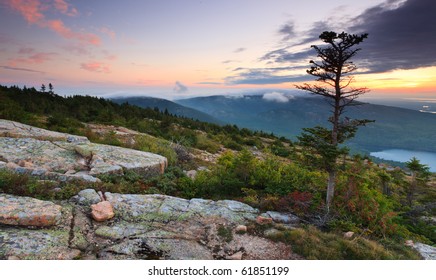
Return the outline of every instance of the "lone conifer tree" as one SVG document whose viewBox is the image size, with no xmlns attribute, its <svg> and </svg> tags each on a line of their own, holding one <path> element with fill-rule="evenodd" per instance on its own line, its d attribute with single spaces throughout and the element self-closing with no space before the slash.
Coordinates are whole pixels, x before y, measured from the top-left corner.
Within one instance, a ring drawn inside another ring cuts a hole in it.
<svg viewBox="0 0 436 280">
<path fill-rule="evenodd" d="M 333 125 L 330 129 L 318 126 L 313 128 L 305 128 L 301 136 L 298 137 L 301 145 L 310 149 L 316 156 L 312 157 L 329 173 L 326 198 L 326 209 L 328 214 L 329 212 L 334 195 L 337 165 L 336 161 L 339 156 L 348 152 L 345 148 L 340 148 L 339 144 L 354 136 L 357 130 L 358 126 L 365 125 L 370 120 L 352 120 L 348 118 L 341 118 L 345 108 L 352 105 L 359 105 L 354 100 L 364 93 L 368 92 L 368 88 L 359 88 L 351 87 L 354 79 L 350 74 L 358 68 L 350 59 L 354 57 L 360 49 L 355 47 L 367 38 L 368 34 L 356 35 L 343 32 L 339 34 L 331 31 L 325 31 L 318 37 L 326 44 L 319 46 L 314 45 L 310 46 L 315 50 L 320 61 L 311 60 L 312 67 L 306 72 L 316 78 L 316 83 L 296 86 L 297 88 L 326 98 L 331 106 L 332 110 L 332 114 L 328 121 Z"/>
<path fill-rule="evenodd" d="M 429 179 L 431 174 L 429 170 L 430 170 L 429 166 L 424 164 L 421 164 L 419 160 L 415 157 L 411 158 L 406 164 L 407 168 L 411 171 L 411 180 L 410 185 L 407 189 L 407 201 L 410 207 L 412 205 L 419 185 L 425 185 L 425 184 Z"/>
</svg>

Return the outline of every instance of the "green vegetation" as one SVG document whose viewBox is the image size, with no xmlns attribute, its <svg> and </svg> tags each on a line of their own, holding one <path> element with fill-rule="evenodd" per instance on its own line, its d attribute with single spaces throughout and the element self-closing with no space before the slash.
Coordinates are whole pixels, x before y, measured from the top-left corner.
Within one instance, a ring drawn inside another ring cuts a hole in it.
<svg viewBox="0 0 436 280">
<path fill-rule="evenodd" d="M 57 200 L 68 199 L 77 194 L 81 190 L 88 188 L 90 186 L 76 182 L 62 185 L 54 181 L 48 181 L 38 180 L 28 175 L 14 173 L 5 169 L 0 169 L 0 192 L 18 195 L 21 196 L 28 196 L 46 200 Z"/>
<path fill-rule="evenodd" d="M 232 229 L 223 225 L 219 225 L 218 229 L 217 230 L 217 234 L 223 241 L 227 242 L 227 243 L 232 241 L 233 240 L 233 236 Z"/>
<path fill-rule="evenodd" d="M 413 157 L 410 161 L 406 162 L 406 164 L 407 168 L 411 171 L 412 175 L 411 181 L 409 186 L 407 190 L 407 198 L 409 206 L 412 206 L 417 188 L 419 187 L 417 186 L 425 186 L 426 182 L 429 180 L 431 173 L 429 172 L 429 168 L 427 165 L 421 164 L 419 160 L 417 158 Z"/>
<path fill-rule="evenodd" d="M 186 175 L 177 167 L 171 167 L 162 175 L 146 179 L 133 172 L 127 172 L 124 176 L 110 175 L 100 175 L 101 182 L 97 183 L 88 183 L 78 180 L 67 182 L 63 182 L 40 180 L 26 174 L 21 174 L 15 173 L 6 169 L 0 169 L 0 192 L 24 196 L 33 197 L 44 200 L 62 200 L 69 199 L 83 189 L 91 188 L 105 192 L 136 194 L 145 194 L 158 193 L 175 195 L 187 197 L 178 189 L 178 180 L 186 179 Z"/>
<path fill-rule="evenodd" d="M 287 230 L 281 231 L 270 238 L 276 241 L 280 241 L 291 245 L 294 252 L 308 259 L 317 260 L 365 260 L 369 259 L 374 260 L 411 259 L 420 259 L 420 257 L 416 252 L 409 248 L 385 242 L 385 244 L 376 242 L 365 238 L 358 237 L 348 240 L 336 234 L 323 232 L 312 226 L 305 228 L 300 228 L 293 230 Z"/>
</svg>

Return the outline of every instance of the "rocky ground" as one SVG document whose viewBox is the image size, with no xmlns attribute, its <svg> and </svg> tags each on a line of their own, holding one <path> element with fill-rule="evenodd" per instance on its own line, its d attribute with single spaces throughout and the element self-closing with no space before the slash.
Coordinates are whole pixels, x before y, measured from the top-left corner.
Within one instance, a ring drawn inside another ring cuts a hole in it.
<svg viewBox="0 0 436 280">
<path fill-rule="evenodd" d="M 234 201 L 215 201 L 200 199 L 188 200 L 160 195 L 139 195 L 100 193 L 88 188 L 68 201 L 43 201 L 32 198 L 0 194 L 0 259 L 287 259 L 298 258 L 287 245 L 273 242 L 258 234 L 251 234 L 254 225 L 274 222 L 290 226 L 298 223 L 298 218 L 290 214 L 283 214 L 271 212 L 262 214 L 248 205 Z M 167 164 L 166 158 L 154 154 L 116 147 L 91 143 L 86 137 L 54 132 L 6 120 L 0 120 L 0 168 L 5 168 L 18 173 L 27 174 L 46 180 L 68 181 L 78 180 L 92 182 L 98 181 L 97 175 L 112 173 L 122 175 L 127 169 L 147 176 L 163 172 Z M 131 135 L 132 131 L 117 130 L 121 133 Z"/>
<path fill-rule="evenodd" d="M 6 168 L 16 172 L 36 176 L 42 179 L 65 181 L 70 180 L 79 180 L 93 182 L 99 181 L 96 176 L 103 174 L 121 174 L 130 169 L 147 177 L 157 173 L 163 173 L 167 165 L 167 158 L 155 154 L 124 148 L 92 143 L 85 137 L 54 132 L 6 120 L 0 120 L 0 168 Z"/>
<path fill-rule="evenodd" d="M 264 237 L 274 231 L 274 226 L 291 227 L 298 225 L 298 218 L 292 215 L 269 212 L 261 214 L 255 209 L 243 203 L 228 200 L 218 201 L 199 199 L 186 200 L 174 197 L 159 195 L 99 194 L 90 188 L 82 191 L 69 201 L 55 202 L 41 201 L 37 199 L 0 194 L 0 259 L 178 259 L 299 259 L 287 244 L 273 242 Z M 259 224 L 270 224 L 269 229 L 260 234 L 250 231 Z M 103 200 L 109 207 L 97 209 Z"/>
</svg>

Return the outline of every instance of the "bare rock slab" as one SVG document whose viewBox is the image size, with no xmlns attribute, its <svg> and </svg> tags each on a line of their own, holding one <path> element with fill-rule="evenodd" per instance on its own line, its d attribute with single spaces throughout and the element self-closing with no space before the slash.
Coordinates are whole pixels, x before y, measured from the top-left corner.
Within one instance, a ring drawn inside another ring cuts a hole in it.
<svg viewBox="0 0 436 280">
<path fill-rule="evenodd" d="M 17 122 L 1 119 L 0 120 L 0 137 L 23 138 L 30 138 L 42 140 L 57 141 L 66 141 L 66 142 L 79 144 L 80 143 L 89 143 L 89 140 L 85 137 L 81 136 L 77 136 L 64 133 L 56 132 L 51 131 L 27 125 Z"/>
<path fill-rule="evenodd" d="M 5 228 L 0 230 L 0 259 L 4 258 L 5 259 L 11 257 L 23 260 L 25 259 L 38 260 L 50 260 L 73 259 L 79 258 L 81 252 L 78 250 L 69 248 L 68 243 L 69 234 L 68 231 L 50 230 L 34 230 L 15 228 Z"/>
<path fill-rule="evenodd" d="M 126 221 L 178 221 L 192 217 L 199 217 L 206 218 L 219 217 L 234 223 L 257 219 L 258 210 L 240 202 L 227 200 L 220 201 L 216 201 L 201 199 L 193 199 L 189 200 L 163 195 L 131 195 L 127 194 L 105 193 L 107 200 L 111 202 L 117 214 L 117 216 Z"/>
<path fill-rule="evenodd" d="M 0 194 L 0 224 L 13 225 L 47 227 L 56 225 L 60 220 L 62 215 L 61 211 L 62 207 L 51 202 L 40 200 L 28 197 L 20 197 L 4 194 Z"/>
</svg>

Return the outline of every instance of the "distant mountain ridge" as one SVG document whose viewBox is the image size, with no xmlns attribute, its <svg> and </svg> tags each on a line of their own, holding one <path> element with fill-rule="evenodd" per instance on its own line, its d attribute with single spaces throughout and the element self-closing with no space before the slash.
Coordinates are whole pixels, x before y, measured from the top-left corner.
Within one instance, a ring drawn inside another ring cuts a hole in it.
<svg viewBox="0 0 436 280">
<path fill-rule="evenodd" d="M 187 107 L 177 103 L 164 99 L 152 97 L 147 97 L 144 96 L 140 97 L 125 97 L 113 98 L 110 100 L 118 104 L 128 103 L 131 105 L 135 105 L 139 107 L 146 108 L 157 108 L 161 111 L 169 110 L 167 111 L 174 115 L 180 116 L 211 123 L 219 124 L 223 124 L 223 122 L 205 113 L 195 109 Z"/>
<path fill-rule="evenodd" d="M 223 121 L 251 129 L 270 132 L 293 139 L 301 133 L 301 129 L 305 127 L 312 127 L 317 125 L 330 126 L 327 120 L 330 114 L 329 104 L 322 98 L 311 96 L 288 96 L 288 102 L 271 101 L 264 99 L 262 95 L 247 95 L 238 97 L 217 96 L 190 98 L 175 101 L 179 104 L 196 109 Z M 377 121 L 360 128 L 355 138 L 348 142 L 347 145 L 361 151 L 375 151 L 390 148 L 396 148 L 436 152 L 436 115 L 423 113 L 413 110 L 381 105 L 362 103 L 363 105 L 348 107 L 344 115 L 354 119 L 369 119 Z"/>
</svg>

